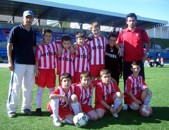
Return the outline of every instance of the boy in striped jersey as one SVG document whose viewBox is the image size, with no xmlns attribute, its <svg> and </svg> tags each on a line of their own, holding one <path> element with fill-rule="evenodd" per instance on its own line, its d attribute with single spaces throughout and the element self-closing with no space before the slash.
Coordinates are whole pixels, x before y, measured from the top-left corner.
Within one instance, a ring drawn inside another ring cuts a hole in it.
<svg viewBox="0 0 169 130">
<path fill-rule="evenodd" d="M 36 51 L 36 73 L 35 82 L 38 86 L 38 88 L 36 96 L 36 113 L 37 115 L 41 115 L 42 114 L 41 107 L 42 99 L 42 95 L 44 91 L 45 85 L 48 89 L 49 90 L 49 94 L 54 90 L 56 79 L 55 81 L 56 77 L 55 73 L 56 63 L 57 46 L 56 44 L 52 42 L 53 35 L 53 31 L 49 29 L 44 29 L 42 33 L 43 35 L 43 43 L 37 46 Z"/>
<path fill-rule="evenodd" d="M 105 50 L 107 42 L 107 41 L 106 37 L 102 36 L 100 33 L 100 24 L 98 22 L 94 22 L 91 24 L 91 28 L 90 28 L 92 33 L 93 33 L 91 40 L 87 40 L 86 43 L 87 44 L 89 45 L 89 49 L 91 54 L 90 57 L 90 72 L 93 77 L 97 79 L 98 79 L 100 75 L 99 76 L 100 70 L 102 70 L 104 67 L 104 62 L 105 62 L 104 60 Z"/>
<path fill-rule="evenodd" d="M 132 110 L 137 110 L 141 107 L 140 106 L 144 104 L 144 105 L 148 105 L 150 102 L 152 95 L 152 93 L 148 88 L 145 82 L 144 81 L 143 77 L 139 75 L 140 69 L 140 65 L 138 63 L 134 62 L 133 62 L 131 66 L 132 75 L 131 75 L 127 78 L 126 83 L 124 97 L 125 102 L 129 105 Z"/>
<path fill-rule="evenodd" d="M 123 97 L 117 84 L 114 80 L 113 82 L 111 78 L 111 73 L 110 71 L 106 69 L 102 69 L 100 72 L 100 75 L 101 81 L 96 84 L 95 99 L 95 105 L 96 113 L 98 114 L 99 118 L 102 118 L 104 115 L 106 111 L 110 111 L 113 115 L 114 117 L 118 117 L 118 113 L 121 111 L 122 105 L 122 97 Z"/>
<path fill-rule="evenodd" d="M 74 49 L 72 45 L 71 44 L 72 39 L 71 38 L 69 35 L 66 35 L 62 36 L 61 46 L 63 47 L 59 48 L 60 51 L 61 49 L 61 54 L 58 55 L 58 61 L 57 72 L 60 77 L 63 73 L 69 73 L 71 75 L 72 79 L 72 83 L 74 83 Z"/>
<path fill-rule="evenodd" d="M 71 84 L 71 75 L 67 73 L 63 73 L 60 77 L 60 79 L 61 85 L 56 88 L 49 97 L 50 98 L 50 102 L 47 104 L 47 108 L 52 114 L 53 112 L 53 122 L 55 126 L 60 126 L 62 125 L 60 121 L 60 119 L 65 121 L 67 123 L 72 124 L 73 122 L 73 116 L 81 112 L 81 107 L 78 101 L 78 99 L 76 95 L 74 94 L 75 89 L 74 85 Z"/>
<path fill-rule="evenodd" d="M 76 36 L 76 40 L 77 46 L 76 44 L 75 59 L 75 64 L 74 62 L 75 66 L 75 83 L 78 83 L 80 80 L 80 73 L 85 71 L 89 71 L 89 50 L 88 45 L 84 45 L 85 37 L 86 36 L 82 33 L 77 33 Z"/>
<path fill-rule="evenodd" d="M 91 73 L 84 71 L 86 72 L 82 72 L 80 75 L 80 83 L 76 85 L 75 90 L 75 94 L 77 95 L 79 103 L 81 104 L 82 111 L 87 114 L 90 120 L 97 120 L 98 118 L 98 116 L 96 112 L 92 107 L 92 103 L 93 93 L 94 89 L 92 84 L 91 82 L 91 78 L 92 78 L 90 74 Z"/>
</svg>

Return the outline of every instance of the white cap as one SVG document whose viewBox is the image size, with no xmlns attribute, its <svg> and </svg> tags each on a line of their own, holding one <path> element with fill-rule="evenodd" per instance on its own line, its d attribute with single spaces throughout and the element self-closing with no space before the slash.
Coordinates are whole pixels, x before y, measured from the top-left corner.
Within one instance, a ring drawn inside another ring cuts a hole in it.
<svg viewBox="0 0 169 130">
<path fill-rule="evenodd" d="M 30 10 L 27 10 L 23 12 L 23 17 L 30 16 L 34 17 L 34 13 Z"/>
</svg>

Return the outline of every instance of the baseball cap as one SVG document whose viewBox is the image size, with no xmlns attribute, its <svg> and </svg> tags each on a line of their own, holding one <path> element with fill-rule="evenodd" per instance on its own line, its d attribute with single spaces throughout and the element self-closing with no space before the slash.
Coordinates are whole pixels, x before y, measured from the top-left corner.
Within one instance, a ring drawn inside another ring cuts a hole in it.
<svg viewBox="0 0 169 130">
<path fill-rule="evenodd" d="M 27 10 L 23 12 L 23 17 L 30 16 L 34 17 L 34 13 L 30 10 Z"/>
</svg>

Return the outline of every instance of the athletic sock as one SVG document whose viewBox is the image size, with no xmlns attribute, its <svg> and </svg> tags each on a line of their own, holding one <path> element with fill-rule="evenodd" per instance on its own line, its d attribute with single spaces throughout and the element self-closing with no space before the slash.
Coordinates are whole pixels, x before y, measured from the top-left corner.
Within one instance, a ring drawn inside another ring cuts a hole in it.
<svg viewBox="0 0 169 130">
<path fill-rule="evenodd" d="M 50 104 L 53 112 L 53 118 L 54 120 L 58 120 L 59 118 L 58 110 L 59 108 L 59 99 L 51 99 L 51 100 Z"/>
<path fill-rule="evenodd" d="M 144 105 L 148 105 L 149 104 L 152 97 L 152 95 L 150 94 L 148 94 L 145 99 L 144 101 Z"/>
<path fill-rule="evenodd" d="M 75 102 L 77 103 L 71 103 L 71 107 L 73 110 L 75 115 L 79 113 L 80 111 L 79 102 Z"/>
<path fill-rule="evenodd" d="M 38 87 L 37 93 L 36 96 L 36 108 L 41 108 L 42 99 L 43 91 L 44 93 L 44 88 Z"/>
<path fill-rule="evenodd" d="M 116 111 L 117 107 L 118 109 L 119 107 L 122 103 L 122 99 L 118 98 L 117 97 L 114 101 L 114 108 Z"/>
</svg>

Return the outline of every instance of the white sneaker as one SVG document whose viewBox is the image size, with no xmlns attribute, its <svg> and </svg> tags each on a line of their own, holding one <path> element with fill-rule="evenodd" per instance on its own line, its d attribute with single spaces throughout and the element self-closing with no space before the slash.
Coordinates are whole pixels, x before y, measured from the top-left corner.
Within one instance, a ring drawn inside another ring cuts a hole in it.
<svg viewBox="0 0 169 130">
<path fill-rule="evenodd" d="M 55 126 L 60 127 L 62 125 L 60 121 L 57 119 L 58 120 L 53 120 L 53 122 Z"/>
<path fill-rule="evenodd" d="M 115 114 L 114 112 L 113 117 L 118 118 L 118 114 L 116 112 Z"/>
<path fill-rule="evenodd" d="M 51 113 L 50 118 L 53 118 L 53 114 L 52 115 Z"/>
<path fill-rule="evenodd" d="M 128 110 L 128 106 L 129 105 L 125 104 L 124 103 L 123 110 Z"/>
<path fill-rule="evenodd" d="M 11 118 L 12 118 L 16 117 L 16 113 L 14 112 L 10 112 L 9 114 L 8 112 L 8 117 Z"/>
</svg>

